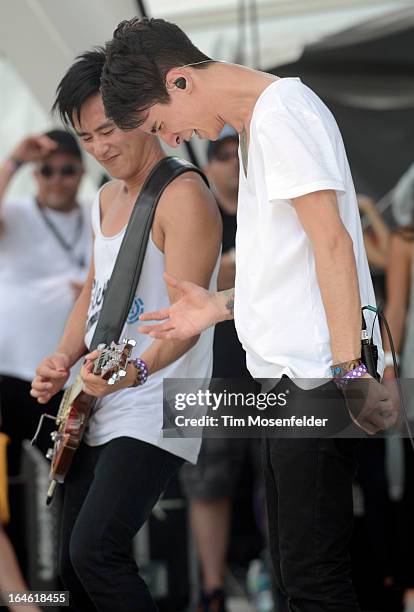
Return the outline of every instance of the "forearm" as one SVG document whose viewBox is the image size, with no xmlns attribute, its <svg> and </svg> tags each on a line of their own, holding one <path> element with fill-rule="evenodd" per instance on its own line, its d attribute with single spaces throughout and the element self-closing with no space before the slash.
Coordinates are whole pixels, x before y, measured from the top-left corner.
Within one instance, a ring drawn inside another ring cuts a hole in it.
<svg viewBox="0 0 414 612">
<path fill-rule="evenodd" d="M 2 205 L 5 193 L 14 174 L 16 170 L 15 166 L 13 164 L 9 159 L 0 164 L 0 222 L 1 220 L 2 209 Z"/>
<path fill-rule="evenodd" d="M 371 223 L 371 226 L 375 235 L 376 235 L 378 242 L 378 247 L 382 253 L 386 253 L 388 249 L 390 237 L 390 231 L 388 227 L 374 206 L 366 213 Z"/>
<path fill-rule="evenodd" d="M 332 244 L 321 243 L 315 251 L 316 272 L 329 328 L 331 348 L 333 363 L 342 363 L 360 357 L 361 351 L 361 307 L 357 274 L 352 242 L 348 234 L 346 232 Z"/>
<path fill-rule="evenodd" d="M 154 340 L 151 344 L 140 356 L 146 363 L 148 367 L 149 375 L 153 374 L 158 371 L 168 366 L 178 359 L 194 346 L 197 343 L 199 336 L 195 336 L 193 337 L 182 341 L 162 339 L 164 340 Z"/>
<path fill-rule="evenodd" d="M 87 349 L 84 341 L 85 327 L 89 303 L 90 292 L 85 289 L 80 294 L 69 316 L 61 339 L 56 349 L 56 352 L 63 353 L 68 357 L 71 366 L 76 363 L 79 358 L 86 353 Z"/>
<path fill-rule="evenodd" d="M 234 287 L 235 279 L 235 267 L 234 263 L 228 261 L 224 262 L 222 261 L 218 275 L 217 282 L 217 287 L 218 291 L 222 291 L 227 290 Z"/>
<path fill-rule="evenodd" d="M 364 244 L 369 264 L 377 267 L 383 269 L 385 269 L 387 262 L 387 256 L 385 252 L 374 242 L 371 236 L 364 234 Z"/>
<path fill-rule="evenodd" d="M 401 353 L 403 336 L 404 332 L 406 315 L 406 310 L 403 306 L 395 307 L 387 305 L 384 312 L 384 315 L 388 323 L 392 336 L 395 349 L 397 354 Z M 382 339 L 383 337 L 383 347 L 384 351 L 391 351 L 388 335 L 383 328 Z"/>
</svg>

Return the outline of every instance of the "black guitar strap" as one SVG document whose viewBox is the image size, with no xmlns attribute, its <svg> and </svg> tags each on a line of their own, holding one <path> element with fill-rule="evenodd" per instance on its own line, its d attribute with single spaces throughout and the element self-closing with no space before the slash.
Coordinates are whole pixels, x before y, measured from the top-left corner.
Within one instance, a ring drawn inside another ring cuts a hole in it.
<svg viewBox="0 0 414 612">
<path fill-rule="evenodd" d="M 118 341 L 134 299 L 141 272 L 147 245 L 158 201 L 166 187 L 177 177 L 189 171 L 198 173 L 208 185 L 208 181 L 200 169 L 186 161 L 175 157 L 168 157 L 161 160 L 153 169 L 147 178 L 135 203 L 108 285 L 96 329 L 91 342 L 90 350 L 94 350 L 99 344 L 104 343 L 108 345 L 113 341 Z"/>
</svg>

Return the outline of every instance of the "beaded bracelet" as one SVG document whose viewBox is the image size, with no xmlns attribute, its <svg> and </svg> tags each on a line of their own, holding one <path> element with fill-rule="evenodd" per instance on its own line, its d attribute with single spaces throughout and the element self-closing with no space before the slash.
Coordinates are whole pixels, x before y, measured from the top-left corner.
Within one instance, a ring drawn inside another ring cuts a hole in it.
<svg viewBox="0 0 414 612">
<path fill-rule="evenodd" d="M 149 373 L 148 367 L 145 361 L 140 358 L 135 358 L 128 361 L 133 364 L 136 369 L 136 378 L 132 386 L 132 387 L 136 387 L 142 385 L 147 381 Z"/>
</svg>

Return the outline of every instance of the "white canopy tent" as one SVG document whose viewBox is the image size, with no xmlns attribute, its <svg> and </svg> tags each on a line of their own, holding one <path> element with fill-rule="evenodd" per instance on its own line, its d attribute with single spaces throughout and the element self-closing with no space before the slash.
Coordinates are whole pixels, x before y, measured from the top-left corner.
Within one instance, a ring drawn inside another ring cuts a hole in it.
<svg viewBox="0 0 414 612">
<path fill-rule="evenodd" d="M 8 0 L 2 0 L 0 7 L 0 156 L 4 157 L 24 135 L 41 131 L 57 123 L 48 115 L 57 84 L 67 68 L 79 52 L 110 39 L 114 28 L 119 21 L 139 14 L 139 2 L 132 0 Z M 334 32 L 370 18 L 412 4 L 410 0 L 207 0 L 197 3 L 186 0 L 142 0 L 150 16 L 163 17 L 179 24 L 202 50 L 216 58 L 253 65 L 260 61 L 260 67 L 264 69 L 295 60 L 300 54 L 304 46 Z M 28 171 L 24 171 L 13 184 L 10 195 L 28 192 Z M 86 181 L 83 193 L 88 198 L 95 188 L 93 181 Z M 99 170 L 90 163 L 91 176 L 98 176 Z"/>
</svg>

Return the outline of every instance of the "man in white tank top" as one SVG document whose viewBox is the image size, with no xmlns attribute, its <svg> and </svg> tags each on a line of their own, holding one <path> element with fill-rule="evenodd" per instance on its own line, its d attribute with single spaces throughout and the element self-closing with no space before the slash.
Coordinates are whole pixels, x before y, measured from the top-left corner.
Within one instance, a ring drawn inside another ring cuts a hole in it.
<svg viewBox="0 0 414 612">
<path fill-rule="evenodd" d="M 197 338 L 178 342 L 153 341 L 136 332 L 139 314 L 155 307 L 166 308 L 180 296 L 174 289 L 167 291 L 162 276 L 164 271 L 189 278 L 203 286 L 214 290 L 218 270 L 221 234 L 221 222 L 214 198 L 199 174 L 189 172 L 174 180 L 164 191 L 158 204 L 135 298 L 121 337 L 134 338 L 137 342 L 134 353 L 147 365 L 149 376 L 144 385 L 132 386 L 142 380 L 134 362 L 128 365 L 126 378 L 112 387 L 90 371 L 95 352 L 89 355 L 81 371 L 86 392 L 98 398 L 83 441 L 65 482 L 60 559 L 60 570 L 65 586 L 70 592 L 74 609 L 108 611 L 156 610 L 155 605 L 130 553 L 131 540 L 148 516 L 170 478 L 185 460 L 196 462 L 201 440 L 162 439 L 163 407 L 162 386 L 164 377 L 205 379 L 211 376 L 213 330 Z M 115 179 L 99 191 L 93 204 L 94 254 L 86 284 L 68 320 L 64 334 L 56 350 L 39 365 L 31 394 L 44 404 L 65 384 L 71 366 L 86 353 L 95 328 L 105 292 L 133 206 L 148 174 L 165 155 L 157 138 L 135 130 L 124 134 L 105 115 L 99 90 L 101 72 L 105 57 L 102 50 L 84 53 L 72 66 L 59 85 L 55 107 L 66 124 L 72 124 L 85 148 Z"/>
<path fill-rule="evenodd" d="M 386 388 L 369 375 L 361 361 L 361 305 L 376 305 L 364 247 L 355 192 L 343 142 L 336 122 L 323 102 L 298 79 L 277 77 L 240 66 L 215 61 L 201 52 L 177 26 L 160 19 L 142 20 L 135 18 L 120 23 L 106 47 L 107 59 L 102 76 L 102 95 L 107 114 L 122 129 L 140 128 L 145 132 L 155 132 L 172 147 L 195 134 L 202 138 L 216 139 L 226 122 L 240 133 L 240 176 L 237 217 L 235 290 L 211 294 L 199 287 L 171 279 L 172 286 L 181 288 L 183 297 L 167 311 L 143 314 L 142 320 L 167 319 L 164 323 L 149 325 L 143 331 L 155 338 L 184 339 L 234 315 L 238 335 L 246 351 L 248 368 L 254 379 L 279 379 L 289 393 L 289 404 L 306 414 L 311 401 L 320 400 L 317 379 L 325 379 L 323 387 L 335 400 L 335 414 L 350 420 L 349 377 L 365 378 L 361 387 L 371 391 L 360 415 L 351 414 L 361 429 L 372 434 L 395 423 L 397 415 Z M 355 439 L 270 437 L 263 443 L 271 553 L 279 588 L 288 609 L 297 612 L 355 612 L 358 607 L 351 580 L 347 547 L 352 527 L 352 482 L 355 470 Z M 379 374 L 384 367 L 379 329 L 375 329 L 375 341 L 379 348 Z M 335 383 L 345 387 L 347 402 Z"/>
</svg>

